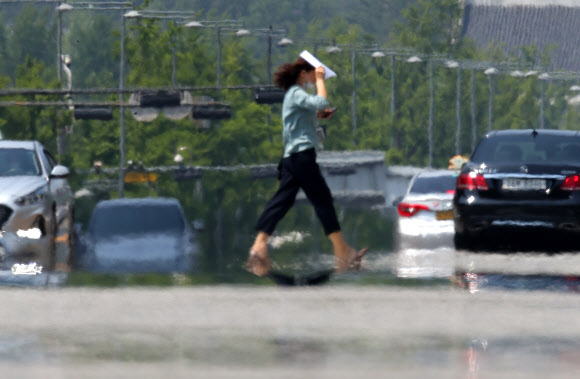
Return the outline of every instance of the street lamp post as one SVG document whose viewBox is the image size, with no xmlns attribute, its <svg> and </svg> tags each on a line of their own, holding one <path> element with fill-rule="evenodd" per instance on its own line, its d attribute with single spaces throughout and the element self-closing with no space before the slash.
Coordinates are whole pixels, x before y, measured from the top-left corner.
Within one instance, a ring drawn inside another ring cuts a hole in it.
<svg viewBox="0 0 580 379">
<path fill-rule="evenodd" d="M 270 85 L 272 84 L 272 80 L 271 75 L 272 77 L 271 69 L 272 71 L 271 63 L 272 43 L 272 26 L 269 27 L 269 32 L 267 38 L 268 47 L 267 60 L 267 72 L 268 84 Z"/>
<path fill-rule="evenodd" d="M 235 34 L 237 36 L 243 36 L 254 35 L 260 37 L 265 37 L 267 40 L 267 68 L 268 84 L 272 85 L 272 64 L 271 60 L 272 52 L 272 44 L 274 38 L 279 38 L 278 46 L 283 47 L 293 44 L 293 41 L 287 38 L 287 31 L 284 29 L 273 29 L 271 24 L 268 29 L 242 29 L 238 30 Z"/>
<path fill-rule="evenodd" d="M 477 128 L 476 105 L 476 90 L 475 92 L 476 84 L 476 71 L 472 67 L 471 72 L 471 111 L 472 133 L 471 150 L 474 152 L 477 141 Z"/>
<path fill-rule="evenodd" d="M 429 141 L 428 152 L 428 167 L 432 167 L 433 159 L 433 138 L 434 116 L 434 77 L 433 79 L 434 71 L 434 64 L 433 60 L 429 60 L 429 77 L 430 93 L 429 114 L 428 137 Z"/>
<path fill-rule="evenodd" d="M 119 90 L 120 108 L 120 166 L 119 197 L 123 197 L 124 184 L 123 186 L 124 174 L 125 146 L 124 103 L 124 53 L 125 31 L 125 22 L 123 13 L 132 8 L 132 3 L 128 2 L 117 2 L 95 3 L 80 2 L 73 5 L 66 3 L 59 4 L 56 9 L 57 13 L 58 32 L 57 39 L 57 71 L 59 80 L 62 80 L 62 12 L 79 10 L 94 11 L 121 11 L 122 26 L 121 47 L 120 80 Z"/>
<path fill-rule="evenodd" d="M 185 12 L 169 11 L 145 11 L 142 10 L 138 11 L 133 11 L 127 12 L 123 17 L 137 19 L 139 18 L 146 19 L 165 20 L 179 22 L 183 22 L 195 16 L 196 12 L 189 11 Z M 173 88 L 177 86 L 177 55 L 176 51 L 175 40 L 172 38 L 172 67 L 171 80 Z"/>
<path fill-rule="evenodd" d="M 219 25 L 217 28 L 217 44 L 218 48 L 217 55 L 217 72 L 216 76 L 217 82 L 217 87 L 221 89 L 221 73 L 222 57 L 221 32 L 221 28 Z"/>
<path fill-rule="evenodd" d="M 121 38 L 120 69 L 119 85 L 120 113 L 120 158 L 119 175 L 118 192 L 119 198 L 124 197 L 124 184 L 126 156 L 126 140 L 125 117 L 125 98 L 124 94 L 125 68 L 125 50 L 126 28 L 126 18 L 145 18 L 158 19 L 181 20 L 187 19 L 194 15 L 194 12 L 169 12 L 147 11 L 137 11 L 133 10 L 122 14 L 121 20 L 122 26 Z M 176 86 L 176 70 L 175 47 L 173 45 L 172 68 L 172 85 Z"/>
<path fill-rule="evenodd" d="M 455 155 L 461 155 L 461 131 L 462 127 L 461 120 L 461 86 L 462 72 L 460 63 L 456 61 L 446 61 L 445 66 L 449 68 L 454 68 L 457 70 L 456 87 L 456 130 L 455 151 Z"/>
<path fill-rule="evenodd" d="M 544 115 L 545 109 L 545 84 L 546 80 L 549 80 L 550 78 L 548 74 L 541 74 L 538 78 L 540 81 L 540 90 L 541 94 L 540 105 L 540 129 L 544 129 L 545 127 L 545 113 Z"/>
<path fill-rule="evenodd" d="M 221 39 L 223 30 L 224 31 L 232 32 L 239 31 L 242 26 L 243 28 L 243 22 L 236 20 L 219 20 L 215 21 L 193 21 L 185 24 L 184 26 L 188 28 L 215 28 L 217 31 L 217 64 L 216 73 L 217 87 L 221 89 L 222 83 L 221 84 L 222 69 L 222 46 Z"/>
<path fill-rule="evenodd" d="M 357 53 L 371 53 L 374 59 L 385 56 L 382 52 L 378 51 L 376 46 L 364 46 L 343 44 L 337 45 L 335 42 L 333 45 L 326 48 L 326 52 L 333 54 L 342 52 L 344 47 L 351 52 L 351 64 L 353 88 L 352 91 L 351 112 L 353 138 L 354 134 L 358 128 L 357 105 L 356 76 L 356 71 Z M 353 142 L 356 146 L 356 141 L 353 139 Z"/>
<path fill-rule="evenodd" d="M 57 8 L 57 63 L 56 61 L 57 69 L 57 76 L 60 82 L 62 78 L 62 67 L 61 69 L 62 61 L 61 57 L 62 51 L 62 16 L 60 8 L 64 5 L 59 5 Z M 68 4 L 63 4 L 70 6 Z"/>
<path fill-rule="evenodd" d="M 461 96 L 462 74 L 462 70 L 459 64 L 457 68 L 456 95 L 456 118 L 457 122 L 456 139 L 456 155 L 461 155 L 461 132 L 462 128 L 461 115 Z"/>
<path fill-rule="evenodd" d="M 358 127 L 357 122 L 357 104 L 356 81 L 356 63 L 357 53 L 354 48 L 351 53 L 352 67 L 352 79 L 353 83 L 352 98 L 352 125 L 353 137 Z"/>
<path fill-rule="evenodd" d="M 287 31 L 283 29 L 273 29 L 271 24 L 268 29 L 240 29 L 234 34 L 237 36 L 243 36 L 254 35 L 260 37 L 266 37 L 267 41 L 267 76 L 268 84 L 272 85 L 272 64 L 271 60 L 272 50 L 272 43 L 274 38 L 281 38 L 277 44 L 278 46 L 283 47 L 293 44 L 293 41 L 287 38 Z M 269 111 L 265 119 L 269 128 L 271 121 L 271 115 Z M 270 134 L 270 142 L 273 142 L 272 134 Z"/>
<path fill-rule="evenodd" d="M 395 100 L 396 93 L 395 88 L 396 90 L 396 84 L 395 79 L 396 81 L 395 72 L 395 56 L 391 54 L 390 58 L 391 76 L 391 92 L 390 113 L 390 119 L 392 123 L 394 120 L 396 103 Z"/>
<path fill-rule="evenodd" d="M 456 113 L 457 119 L 457 125 L 456 154 L 461 154 L 461 148 L 459 136 L 462 125 L 461 124 L 460 109 L 461 105 L 460 101 L 461 81 L 461 70 L 466 69 L 471 70 L 471 84 L 470 88 L 471 112 L 471 126 L 472 130 L 471 137 L 471 149 L 474 150 L 477 142 L 477 126 L 476 97 L 476 70 L 483 70 L 488 77 L 489 94 L 488 113 L 489 118 L 488 131 L 493 130 L 493 101 L 494 95 L 493 80 L 492 76 L 497 75 L 501 71 L 494 66 L 498 67 L 504 72 L 511 71 L 510 75 L 514 77 L 528 77 L 536 74 L 535 70 L 524 73 L 518 70 L 513 71 L 515 64 L 508 62 L 497 62 L 493 64 L 489 62 L 482 62 L 467 60 L 459 60 L 450 65 L 449 60 L 446 64 L 447 67 L 458 68 L 457 79 L 457 109 Z"/>
<path fill-rule="evenodd" d="M 132 8 L 132 3 L 127 1 L 114 1 L 98 3 L 98 2 L 93 3 L 89 2 L 67 3 L 60 0 L 54 0 L 60 4 L 56 7 L 57 19 L 57 75 L 59 80 L 62 80 L 62 12 L 83 10 L 88 11 L 104 11 L 119 10 L 126 11 Z"/>
<path fill-rule="evenodd" d="M 493 75 L 497 74 L 498 70 L 493 67 L 491 67 L 484 71 L 484 72 L 488 77 L 489 92 L 488 115 L 488 131 L 494 130 L 493 129 L 493 99 L 494 95 L 493 84 Z"/>
<path fill-rule="evenodd" d="M 390 120 L 392 124 L 395 119 L 396 107 L 396 82 L 395 63 L 396 57 L 403 57 L 411 54 L 413 52 L 408 49 L 379 49 L 372 52 L 371 57 L 376 59 L 380 59 L 388 55 L 389 55 L 390 59 L 390 73 L 391 85 L 390 108 Z M 391 135 L 391 148 L 393 144 L 393 139 Z"/>
<path fill-rule="evenodd" d="M 429 81 L 429 91 L 430 95 L 429 104 L 429 110 L 428 133 L 428 167 L 432 167 L 433 159 L 433 135 L 434 113 L 434 77 L 433 79 L 434 71 L 434 59 L 430 59 L 428 63 Z M 407 62 L 412 63 L 416 63 L 423 62 L 423 59 L 417 56 L 413 56 L 409 58 L 408 57 Z"/>
<path fill-rule="evenodd" d="M 125 111 L 124 102 L 125 104 L 124 89 L 124 82 L 125 56 L 124 58 L 125 51 L 126 25 L 125 18 L 125 14 L 121 14 L 121 19 L 122 26 L 121 43 L 120 64 L 119 87 L 119 94 L 120 106 L 119 110 L 120 114 L 120 162 L 119 173 L 118 194 L 119 198 L 124 198 L 124 193 L 125 155 L 125 119 L 124 115 Z"/>
</svg>

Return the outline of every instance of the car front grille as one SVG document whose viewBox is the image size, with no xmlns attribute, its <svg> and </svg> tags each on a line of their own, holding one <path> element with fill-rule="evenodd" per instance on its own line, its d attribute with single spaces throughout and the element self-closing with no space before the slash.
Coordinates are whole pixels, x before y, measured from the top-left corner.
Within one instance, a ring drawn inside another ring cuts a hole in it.
<svg viewBox="0 0 580 379">
<path fill-rule="evenodd" d="M 3 227 L 5 223 L 9 218 L 12 213 L 12 209 L 6 206 L 2 205 L 0 205 L 0 228 L 2 228 Z"/>
</svg>

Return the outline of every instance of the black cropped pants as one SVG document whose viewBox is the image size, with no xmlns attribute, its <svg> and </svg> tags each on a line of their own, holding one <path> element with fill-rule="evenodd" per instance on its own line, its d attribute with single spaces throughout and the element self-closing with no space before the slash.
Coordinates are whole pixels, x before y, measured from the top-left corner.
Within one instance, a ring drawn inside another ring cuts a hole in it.
<svg viewBox="0 0 580 379">
<path fill-rule="evenodd" d="M 316 213 L 323 226 L 326 235 L 340 230 L 340 226 L 337 218 L 331 193 L 316 161 L 316 153 L 314 149 L 309 149 L 304 151 L 292 154 L 288 157 L 282 159 L 279 166 L 279 174 L 280 184 L 276 193 L 266 206 L 255 226 L 256 230 L 264 232 L 269 235 L 273 233 L 277 224 L 293 205 L 300 187 L 314 207 Z"/>
</svg>

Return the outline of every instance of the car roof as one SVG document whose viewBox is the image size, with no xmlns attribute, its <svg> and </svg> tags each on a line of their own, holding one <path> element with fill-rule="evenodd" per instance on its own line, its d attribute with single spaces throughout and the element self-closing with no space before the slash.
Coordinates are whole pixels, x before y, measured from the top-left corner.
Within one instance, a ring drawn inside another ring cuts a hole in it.
<svg viewBox="0 0 580 379">
<path fill-rule="evenodd" d="M 580 131 L 574 130 L 567 130 L 545 129 L 508 129 L 504 130 L 499 130 L 488 132 L 484 137 L 492 137 L 506 135 L 531 135 L 534 131 L 540 135 L 580 136 Z"/>
<path fill-rule="evenodd" d="M 17 148 L 31 150 L 35 150 L 37 145 L 41 145 L 36 141 L 27 140 L 29 141 L 6 140 L 0 140 L 0 148 Z"/>
<path fill-rule="evenodd" d="M 148 198 L 123 198 L 119 199 L 103 200 L 98 203 L 97 207 L 101 208 L 106 207 L 129 206 L 152 205 L 176 205 L 180 206 L 179 202 L 176 198 L 154 197 L 150 197 Z"/>
</svg>

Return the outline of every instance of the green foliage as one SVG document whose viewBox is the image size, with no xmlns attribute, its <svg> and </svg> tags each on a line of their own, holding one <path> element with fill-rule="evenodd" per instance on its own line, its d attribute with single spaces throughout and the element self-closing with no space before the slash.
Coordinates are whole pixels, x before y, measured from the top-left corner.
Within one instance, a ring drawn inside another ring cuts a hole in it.
<svg viewBox="0 0 580 379">
<path fill-rule="evenodd" d="M 257 0 L 253 1 L 154 0 L 135 4 L 159 9 L 196 10 L 202 18 L 242 18 L 249 26 L 266 27 L 265 23 L 288 28 L 290 36 L 333 39 L 342 44 L 383 43 L 414 48 L 420 52 L 450 54 L 462 59 L 509 61 L 498 45 L 479 52 L 470 41 L 459 38 L 460 4 L 454 0 L 428 0 L 385 2 L 376 0 L 337 6 L 330 0 L 292 1 Z M 326 120 L 328 136 L 323 145 L 326 150 L 360 149 L 395 150 L 391 160 L 417 165 L 427 164 L 427 126 L 429 118 L 429 78 L 427 63 L 411 64 L 395 60 L 395 114 L 390 114 L 391 92 L 390 62 L 386 59 L 374 59 L 365 54 L 357 54 L 354 83 L 351 51 L 330 55 L 319 46 L 298 44 L 284 49 L 274 46 L 272 52 L 273 67 L 294 59 L 302 49 L 316 50 L 316 54 L 338 73 L 338 77 L 328 81 L 330 100 L 339 110 L 331 119 Z M 136 122 L 126 111 L 127 158 L 148 165 L 171 165 L 177 146 L 188 147 L 190 163 L 216 165 L 276 162 L 281 150 L 280 107 L 254 104 L 251 90 L 239 91 L 212 91 L 191 94 L 199 101 L 210 99 L 229 102 L 233 108 L 233 119 L 207 123 L 189 120 L 173 121 L 162 116 L 149 123 Z M 214 86 L 217 80 L 217 29 L 186 29 L 166 20 L 126 19 L 126 87 L 155 87 L 172 85 L 173 73 L 179 86 Z M 0 51 L 4 86 L 41 88 L 58 86 L 54 60 L 56 26 L 49 7 L 28 5 L 9 15 L 15 20 L 0 27 Z M 106 12 L 67 12 L 62 14 L 63 35 L 62 50 L 72 56 L 73 83 L 75 87 L 115 87 L 119 81 L 120 33 L 119 21 Z M 535 77 L 525 79 L 507 77 L 494 78 L 493 128 L 537 127 L 540 118 L 539 83 Z M 240 38 L 221 32 L 221 81 L 223 86 L 266 83 L 266 39 L 252 37 Z M 116 122 L 75 120 L 74 134 L 68 137 L 67 159 L 77 167 L 89 168 L 98 159 L 106 166 L 118 166 L 119 127 Z M 455 152 L 456 118 L 456 71 L 435 65 L 434 157 L 436 166 L 443 166 Z M 60 129 L 71 123 L 69 111 L 35 108 L 0 108 L 3 133 L 8 138 L 38 138 L 53 146 Z M 547 127 L 565 127 L 576 112 L 564 100 L 565 90 L 556 85 L 545 85 L 545 118 Z M 470 95 L 472 73 L 464 71 L 461 76 L 461 153 L 468 154 L 472 143 Z M 486 76 L 476 73 L 476 139 L 487 129 L 489 89 Z M 530 45 L 522 50 L 521 64 L 547 65 L 549 54 Z M 50 97 L 30 96 L 20 100 L 39 101 Z M 101 96 L 99 100 L 115 100 L 117 96 Z M 353 119 L 353 104 L 356 108 L 356 125 Z M 365 15 L 365 23 L 359 21 Z"/>
<path fill-rule="evenodd" d="M 387 164 L 390 165 L 400 165 L 404 164 L 404 158 L 403 153 L 399 150 L 395 148 L 391 148 L 386 152 L 386 156 L 385 159 Z"/>
<path fill-rule="evenodd" d="M 421 52 L 451 54 L 461 59 L 510 60 L 497 46 L 480 52 L 470 42 L 457 37 L 461 7 L 455 0 L 420 0 L 408 3 L 371 1 L 335 6 L 330 0 L 308 1 L 170 1 L 141 2 L 142 7 L 196 10 L 202 18 L 243 18 L 249 26 L 266 27 L 264 21 L 276 27 L 285 26 L 298 37 L 324 38 L 345 44 L 384 43 L 414 48 Z M 365 54 L 357 53 L 354 79 L 351 51 L 330 55 L 319 46 L 298 44 L 284 49 L 274 46 L 272 52 L 273 67 L 294 59 L 302 49 L 316 50 L 316 54 L 338 73 L 338 77 L 328 81 L 330 100 L 339 110 L 331 119 L 326 120 L 328 136 L 323 145 L 326 150 L 362 149 L 395 150 L 392 160 L 422 166 L 427 163 L 427 128 L 429 117 L 429 76 L 427 63 L 411 64 L 395 60 L 395 114 L 390 114 L 391 90 L 390 62 L 386 59 L 374 59 Z M 187 147 L 191 164 L 218 165 L 276 162 L 281 151 L 280 107 L 254 104 L 251 91 L 214 91 L 192 94 L 197 101 L 208 99 L 230 102 L 234 116 L 231 120 L 206 122 L 186 120 L 173 121 L 161 116 L 149 123 L 137 122 L 126 112 L 127 158 L 148 165 L 171 165 L 178 146 Z M 151 87 L 170 86 L 174 75 L 178 86 L 214 86 L 217 80 L 217 29 L 187 29 L 166 20 L 126 19 L 125 62 L 127 87 Z M 11 59 L 2 60 L 5 85 L 40 88 L 57 85 L 54 66 L 55 25 L 47 7 L 24 6 L 16 16 L 14 25 L 0 28 L 0 54 Z M 108 13 L 68 12 L 62 14 L 63 34 L 63 52 L 72 54 L 73 86 L 78 87 L 115 87 L 119 81 L 120 33 L 119 21 Z M 266 83 L 266 39 L 258 37 L 237 38 L 226 32 L 221 33 L 221 81 L 223 86 Z M 538 81 L 534 77 L 524 80 L 506 77 L 494 82 L 494 128 L 535 127 L 539 120 Z M 98 159 L 106 166 L 118 166 L 119 125 L 115 122 L 77 120 L 68 144 L 67 159 L 77 167 L 88 168 Z M 436 166 L 444 166 L 455 152 L 456 118 L 456 71 L 435 65 L 434 157 Z M 0 110 L 4 134 L 9 138 L 38 138 L 55 147 L 56 135 L 71 116 L 62 110 L 15 108 Z M 469 72 L 462 72 L 461 92 L 461 153 L 468 153 L 472 142 Z M 564 93 L 556 86 L 546 86 L 546 104 L 546 125 L 557 128 L 564 124 L 563 115 L 573 113 L 562 99 Z M 476 76 L 476 106 L 477 138 L 486 130 L 488 122 L 487 101 L 487 78 L 479 72 Z M 546 64 L 548 58 L 532 46 L 523 49 L 522 63 Z M 398 20 L 387 25 L 377 17 L 377 9 L 385 9 L 384 19 Z M 99 100 L 115 100 L 117 96 L 101 96 Z M 48 97 L 33 96 L 22 100 L 40 100 Z M 356 22 L 363 15 L 370 15 L 364 23 Z M 353 105 L 356 109 L 356 124 L 353 118 Z"/>
<path fill-rule="evenodd" d="M 56 62 L 56 31 L 55 18 L 49 16 L 49 9 L 45 7 L 37 7 L 31 4 L 23 7 L 21 12 L 13 19 L 9 20 L 8 26 L 5 24 L 1 27 L 5 28 L 2 34 L 5 36 L 4 49 L 2 58 L 4 70 L 2 74 L 11 76 L 14 79 L 15 68 L 24 63 L 28 56 L 38 61 L 45 62 L 47 65 L 54 66 Z"/>
<path fill-rule="evenodd" d="M 118 32 L 119 24 L 118 18 L 105 13 L 83 12 L 63 12 L 63 26 L 70 26 L 70 32 L 63 34 L 63 54 L 71 54 L 71 68 L 74 74 L 73 79 L 74 88 L 99 87 L 114 87 L 118 84 L 119 64 L 118 49 L 120 36 Z"/>
<path fill-rule="evenodd" d="M 403 46 L 409 47 L 413 47 L 422 52 L 427 53 L 444 53 L 454 49 L 453 39 L 459 35 L 459 30 L 460 26 L 457 21 L 460 19 L 461 11 L 459 2 L 455 0 L 419 0 L 417 4 L 409 7 L 402 12 L 405 23 L 400 22 L 396 23 L 395 27 L 398 42 Z"/>
</svg>

